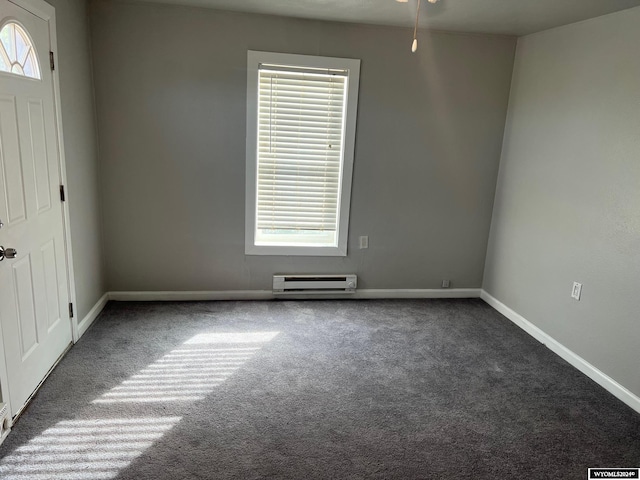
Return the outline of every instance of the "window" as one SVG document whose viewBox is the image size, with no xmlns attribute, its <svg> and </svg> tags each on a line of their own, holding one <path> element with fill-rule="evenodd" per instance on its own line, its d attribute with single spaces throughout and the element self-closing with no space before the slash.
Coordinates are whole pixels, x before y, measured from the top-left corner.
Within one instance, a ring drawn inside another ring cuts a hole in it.
<svg viewBox="0 0 640 480">
<path fill-rule="evenodd" d="M 11 73 L 36 79 L 40 79 L 40 72 L 36 54 L 28 35 L 21 26 L 14 22 L 9 22 L 0 29 L 0 71 Z"/>
<path fill-rule="evenodd" d="M 248 51 L 247 131 L 246 253 L 261 255 L 311 255 L 346 256 L 351 182 L 352 174 L 360 60 L 283 54 Z"/>
</svg>

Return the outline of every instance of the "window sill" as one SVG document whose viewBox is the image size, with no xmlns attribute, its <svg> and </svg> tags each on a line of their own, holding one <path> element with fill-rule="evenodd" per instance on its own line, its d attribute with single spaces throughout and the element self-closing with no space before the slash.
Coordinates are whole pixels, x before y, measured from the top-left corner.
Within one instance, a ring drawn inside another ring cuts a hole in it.
<svg viewBox="0 0 640 480">
<path fill-rule="evenodd" d="M 346 246 L 344 248 L 338 247 L 303 246 L 283 246 L 261 245 L 245 245 L 245 255 L 291 256 L 321 256 L 344 257 L 347 255 Z"/>
</svg>

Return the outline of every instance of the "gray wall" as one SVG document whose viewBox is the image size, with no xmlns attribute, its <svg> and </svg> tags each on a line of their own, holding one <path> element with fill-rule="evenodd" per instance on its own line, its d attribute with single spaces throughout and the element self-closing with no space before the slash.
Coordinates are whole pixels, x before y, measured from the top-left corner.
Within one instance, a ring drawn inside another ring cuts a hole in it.
<svg viewBox="0 0 640 480">
<path fill-rule="evenodd" d="M 90 5 L 101 152 L 106 264 L 109 290 L 205 290 L 270 289 L 273 272 L 358 272 L 361 288 L 438 288 L 442 278 L 451 278 L 453 287 L 481 287 L 482 276 L 516 40 L 512 37 L 421 33 L 419 54 L 410 54 L 411 30 L 228 13 L 194 8 L 96 1 Z M 244 256 L 244 234 L 246 78 L 247 49 L 358 58 L 362 63 L 348 256 L 344 258 Z M 370 249 L 357 250 L 358 235 L 370 235 Z"/>
<path fill-rule="evenodd" d="M 98 150 L 97 143 L 87 2 L 83 0 L 47 0 L 56 10 L 58 45 L 57 59 L 60 78 L 61 104 L 68 183 L 67 188 L 71 222 L 71 230 L 77 301 L 76 313 L 80 321 L 106 291 L 102 257 L 101 240 Z"/>
<path fill-rule="evenodd" d="M 640 350 L 638 346 L 640 338 L 640 137 L 640 7 L 627 11 L 521 38 L 518 45 L 484 281 L 485 290 L 633 392 L 640 396 Z M 583 283 L 582 301 L 577 302 L 569 297 L 573 280 Z"/>
</svg>

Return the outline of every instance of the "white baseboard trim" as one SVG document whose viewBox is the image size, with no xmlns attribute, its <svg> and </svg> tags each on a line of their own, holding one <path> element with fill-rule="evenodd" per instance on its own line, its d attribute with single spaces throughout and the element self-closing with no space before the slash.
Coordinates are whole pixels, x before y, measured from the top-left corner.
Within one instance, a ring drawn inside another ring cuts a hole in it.
<svg viewBox="0 0 640 480">
<path fill-rule="evenodd" d="M 264 300 L 274 298 L 273 293 L 269 290 L 231 290 L 229 291 L 131 291 L 109 292 L 109 299 L 116 301 L 199 301 L 222 300 Z"/>
<path fill-rule="evenodd" d="M 556 340 L 519 314 L 482 289 L 481 297 L 484 301 L 527 333 L 546 346 L 552 351 L 593 380 L 623 402 L 636 411 L 640 413 L 640 398 L 623 386 Z"/>
<path fill-rule="evenodd" d="M 433 299 L 456 298 L 479 298 L 481 293 L 481 289 L 359 289 L 347 298 L 364 299 Z"/>
<path fill-rule="evenodd" d="M 78 324 L 78 337 L 75 342 L 87 331 L 104 308 L 106 305 L 110 297 L 109 293 L 105 293 L 97 302 L 88 313 Z"/>
<path fill-rule="evenodd" d="M 222 300 L 267 300 L 277 298 L 281 299 L 290 298 L 297 298 L 320 299 L 324 298 L 341 299 L 399 299 L 422 298 L 480 298 L 481 289 L 362 289 L 350 294 L 346 293 L 340 294 L 319 294 L 307 295 L 301 294 L 275 295 L 269 290 L 204 291 L 135 291 L 109 292 L 109 299 L 116 301 L 199 301 Z"/>
</svg>

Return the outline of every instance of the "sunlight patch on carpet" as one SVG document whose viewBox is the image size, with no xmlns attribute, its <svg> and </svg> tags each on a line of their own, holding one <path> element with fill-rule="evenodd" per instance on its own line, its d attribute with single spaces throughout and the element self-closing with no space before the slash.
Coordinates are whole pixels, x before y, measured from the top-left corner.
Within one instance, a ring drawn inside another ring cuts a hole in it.
<svg viewBox="0 0 640 480">
<path fill-rule="evenodd" d="M 101 396 L 91 403 L 123 403 L 127 402 L 146 403 L 186 401 L 196 401 L 201 400 L 223 382 L 256 354 L 264 344 L 272 340 L 280 332 L 224 332 L 222 333 L 204 333 L 196 335 L 180 346 Z"/>
<path fill-rule="evenodd" d="M 59 422 L 14 451 L 0 462 L 0 478 L 7 480 L 104 480 L 115 478 L 119 471 L 127 466 L 180 421 L 181 417 L 139 417 L 137 418 L 106 418 L 87 420 L 68 420 Z"/>
</svg>

